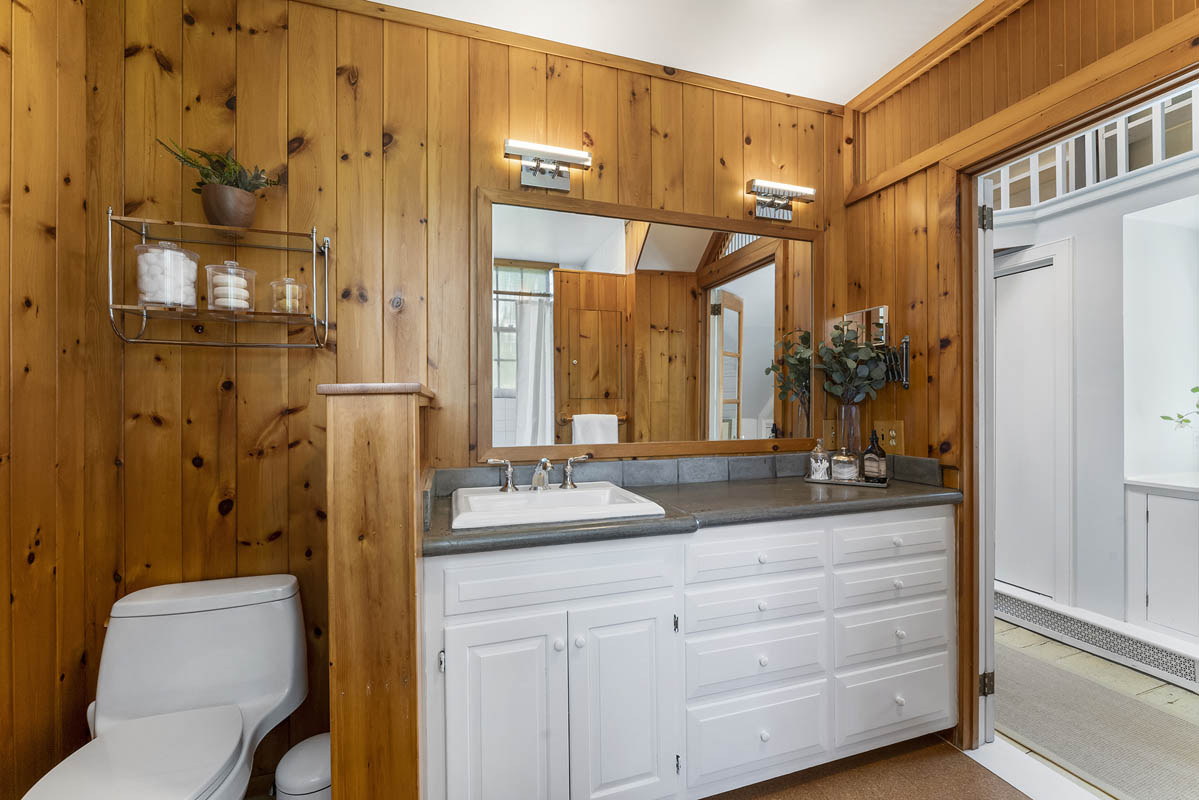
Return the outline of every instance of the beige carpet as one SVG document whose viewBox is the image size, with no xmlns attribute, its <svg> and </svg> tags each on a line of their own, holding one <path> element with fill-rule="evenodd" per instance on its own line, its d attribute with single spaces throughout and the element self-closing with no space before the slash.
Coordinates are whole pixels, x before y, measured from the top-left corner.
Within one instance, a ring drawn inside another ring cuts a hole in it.
<svg viewBox="0 0 1199 800">
<path fill-rule="evenodd" d="M 799 773 L 719 795 L 713 800 L 1019 800 L 1030 800 L 1027 796 L 939 738 L 929 736 L 817 767 Z"/>
<path fill-rule="evenodd" d="M 996 648 L 996 726 L 1003 734 L 1121 800 L 1199 800 L 1199 727 L 1073 673 L 1001 643 Z"/>
</svg>

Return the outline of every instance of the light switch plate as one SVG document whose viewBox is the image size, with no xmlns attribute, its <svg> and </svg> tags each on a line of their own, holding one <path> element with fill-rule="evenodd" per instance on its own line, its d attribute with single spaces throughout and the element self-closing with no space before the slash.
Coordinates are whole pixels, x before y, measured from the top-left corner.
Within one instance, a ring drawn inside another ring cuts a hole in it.
<svg viewBox="0 0 1199 800">
<path fill-rule="evenodd" d="M 823 446 L 826 451 L 832 452 L 838 449 L 836 433 L 836 420 L 826 419 L 821 422 L 823 422 L 822 430 Z"/>
</svg>

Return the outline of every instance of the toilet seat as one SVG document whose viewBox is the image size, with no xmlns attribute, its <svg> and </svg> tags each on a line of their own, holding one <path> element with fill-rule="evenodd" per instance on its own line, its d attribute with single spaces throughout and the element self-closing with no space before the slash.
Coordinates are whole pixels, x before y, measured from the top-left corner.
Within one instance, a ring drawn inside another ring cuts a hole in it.
<svg viewBox="0 0 1199 800">
<path fill-rule="evenodd" d="M 238 758 L 242 738 L 243 720 L 238 706 L 225 705 L 140 718 L 118 724 L 74 753 L 44 776 L 25 796 L 25 800 L 62 800 L 66 798 L 88 798 L 92 800 L 202 800 L 209 797 L 231 771 Z"/>
</svg>

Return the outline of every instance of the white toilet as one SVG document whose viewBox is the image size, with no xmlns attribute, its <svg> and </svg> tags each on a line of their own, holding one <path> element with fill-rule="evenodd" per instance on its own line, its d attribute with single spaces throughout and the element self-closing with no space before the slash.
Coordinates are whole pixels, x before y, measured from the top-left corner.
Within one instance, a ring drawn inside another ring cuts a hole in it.
<svg viewBox="0 0 1199 800">
<path fill-rule="evenodd" d="M 322 733 L 304 740 L 290 749 L 279 762 L 275 775 L 276 800 L 332 800 L 331 779 L 331 741 L 329 733 Z"/>
<path fill-rule="evenodd" d="M 25 800 L 241 800 L 246 792 L 254 751 L 266 734 L 300 705 L 307 691 L 302 615 L 295 576 L 275 575 L 165 585 L 131 593 L 113 605 L 101 659 L 96 700 L 87 712 L 94 739 L 50 771 L 25 796 Z"/>
</svg>

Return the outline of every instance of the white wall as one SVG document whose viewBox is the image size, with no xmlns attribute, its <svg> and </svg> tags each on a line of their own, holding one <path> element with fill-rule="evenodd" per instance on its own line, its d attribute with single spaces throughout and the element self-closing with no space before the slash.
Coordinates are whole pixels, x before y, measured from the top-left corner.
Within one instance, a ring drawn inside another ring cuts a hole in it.
<svg viewBox="0 0 1199 800">
<path fill-rule="evenodd" d="M 610 233 L 582 263 L 581 270 L 611 273 L 624 273 L 626 269 L 626 238 L 624 221 L 616 220 L 618 226 Z"/>
<path fill-rule="evenodd" d="M 1074 249 L 1075 436 L 1076 440 L 1075 599 L 1077 606 L 1120 619 L 1124 618 L 1125 553 L 1124 549 L 1123 358 L 1123 219 L 1126 214 L 1196 194 L 1198 168 L 1164 178 L 1121 194 L 1078 205 L 1018 226 L 1004 225 L 1009 212 L 995 213 L 996 246 L 1031 245 L 1073 237 Z"/>
<path fill-rule="evenodd" d="M 1199 451 L 1194 444 L 1199 431 L 1180 430 L 1159 418 L 1164 414 L 1193 410 L 1196 398 L 1189 389 L 1199 383 L 1199 196 L 1124 217 L 1124 432 L 1126 477 L 1166 473 L 1199 471 Z"/>
</svg>

